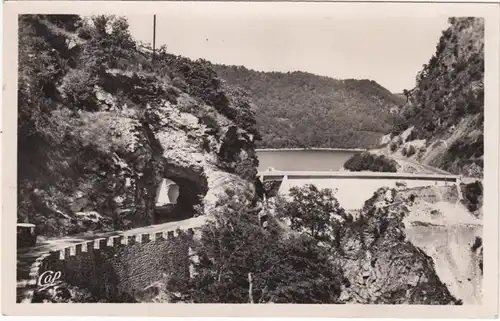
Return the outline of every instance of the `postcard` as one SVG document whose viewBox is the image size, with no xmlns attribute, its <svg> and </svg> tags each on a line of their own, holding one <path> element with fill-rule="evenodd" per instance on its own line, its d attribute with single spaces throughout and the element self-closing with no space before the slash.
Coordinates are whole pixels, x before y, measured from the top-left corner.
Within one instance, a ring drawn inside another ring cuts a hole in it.
<svg viewBox="0 0 500 321">
<path fill-rule="evenodd" d="M 184 316 L 421 317 L 498 318 L 498 284 L 499 8 L 498 3 L 250 2 L 7 1 L 4 6 L 3 142 L 2 217 L 3 314 L 8 315 Z"/>
</svg>

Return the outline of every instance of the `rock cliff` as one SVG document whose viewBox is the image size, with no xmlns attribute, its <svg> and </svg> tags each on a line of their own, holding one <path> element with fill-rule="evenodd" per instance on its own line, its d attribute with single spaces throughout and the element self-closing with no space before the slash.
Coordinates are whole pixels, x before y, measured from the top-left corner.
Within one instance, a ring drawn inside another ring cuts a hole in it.
<svg viewBox="0 0 500 321">
<path fill-rule="evenodd" d="M 401 119 L 395 123 L 393 133 L 383 139 L 392 152 L 401 153 L 422 163 L 443 169 L 449 172 L 474 177 L 482 177 L 484 150 L 483 143 L 484 137 L 484 19 L 471 17 L 449 18 L 449 26 L 442 34 L 437 44 L 435 53 L 417 75 L 415 88 L 405 91 L 407 102 L 400 112 Z"/>
<path fill-rule="evenodd" d="M 202 202 L 211 204 L 223 188 L 245 186 L 255 179 L 257 162 L 253 143 L 259 138 L 255 126 L 253 106 L 245 93 L 223 83 L 205 60 L 193 61 L 168 54 L 163 48 L 153 57 L 149 49 L 135 42 L 128 31 L 126 19 L 100 16 L 89 19 L 68 15 L 25 15 L 19 17 L 19 73 L 18 106 L 19 155 L 18 160 L 18 221 L 30 221 L 40 226 L 39 233 L 47 235 L 66 234 L 98 229 L 123 229 L 156 223 L 168 218 L 155 216 L 154 207 L 157 187 L 165 176 L 179 184 L 181 209 L 188 215 L 192 215 L 193 207 Z"/>
</svg>

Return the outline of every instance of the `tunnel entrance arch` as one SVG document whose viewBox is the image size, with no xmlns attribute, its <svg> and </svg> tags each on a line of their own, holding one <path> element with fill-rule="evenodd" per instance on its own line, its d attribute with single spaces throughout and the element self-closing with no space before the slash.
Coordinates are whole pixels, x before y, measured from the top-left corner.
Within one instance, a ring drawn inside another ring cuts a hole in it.
<svg viewBox="0 0 500 321">
<path fill-rule="evenodd" d="M 199 174 L 194 172 L 185 172 L 177 168 L 171 168 L 165 171 L 164 176 L 157 189 L 155 203 L 155 224 L 177 221 L 192 218 L 195 213 L 195 206 L 201 204 L 203 198 L 207 192 L 207 184 L 206 179 L 203 174 Z"/>
<path fill-rule="evenodd" d="M 179 195 L 179 187 L 172 179 L 164 178 L 161 183 L 157 191 L 156 198 L 156 207 L 162 207 L 170 205 L 168 204 L 173 204 L 173 205 L 177 204 L 177 200 Z"/>
</svg>

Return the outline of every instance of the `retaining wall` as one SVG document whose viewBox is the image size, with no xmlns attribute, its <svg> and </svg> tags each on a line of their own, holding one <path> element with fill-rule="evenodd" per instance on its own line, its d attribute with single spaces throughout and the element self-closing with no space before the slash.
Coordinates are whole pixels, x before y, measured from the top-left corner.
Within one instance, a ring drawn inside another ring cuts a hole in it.
<svg viewBox="0 0 500 321">
<path fill-rule="evenodd" d="M 194 241 L 194 229 L 187 230 L 168 231 L 122 236 L 116 236 L 98 239 L 78 244 L 45 254 L 37 258 L 31 267 L 29 284 L 30 288 L 23 302 L 31 302 L 34 294 L 41 287 L 37 283 L 40 276 L 46 271 L 61 272 L 60 281 L 83 288 L 91 292 L 96 298 L 116 302 L 134 298 L 137 293 L 162 278 L 163 274 L 185 275 L 189 277 L 192 253 L 191 248 Z"/>
</svg>

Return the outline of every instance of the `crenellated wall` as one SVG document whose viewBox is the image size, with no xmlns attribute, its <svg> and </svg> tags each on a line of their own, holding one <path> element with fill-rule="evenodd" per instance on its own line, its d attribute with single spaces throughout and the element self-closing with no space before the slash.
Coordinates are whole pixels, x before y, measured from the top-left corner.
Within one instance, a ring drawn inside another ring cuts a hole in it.
<svg viewBox="0 0 500 321">
<path fill-rule="evenodd" d="M 189 275 L 193 253 L 192 248 L 194 240 L 195 230 L 190 228 L 186 230 L 165 231 L 131 235 L 124 235 L 108 237 L 73 245 L 38 257 L 31 267 L 30 273 L 29 290 L 23 302 L 31 302 L 34 294 L 41 288 L 37 281 L 45 271 L 62 272 L 59 280 L 88 290 L 98 299 L 114 302 L 122 302 L 134 298 L 136 293 L 162 278 L 163 274 Z"/>
</svg>

